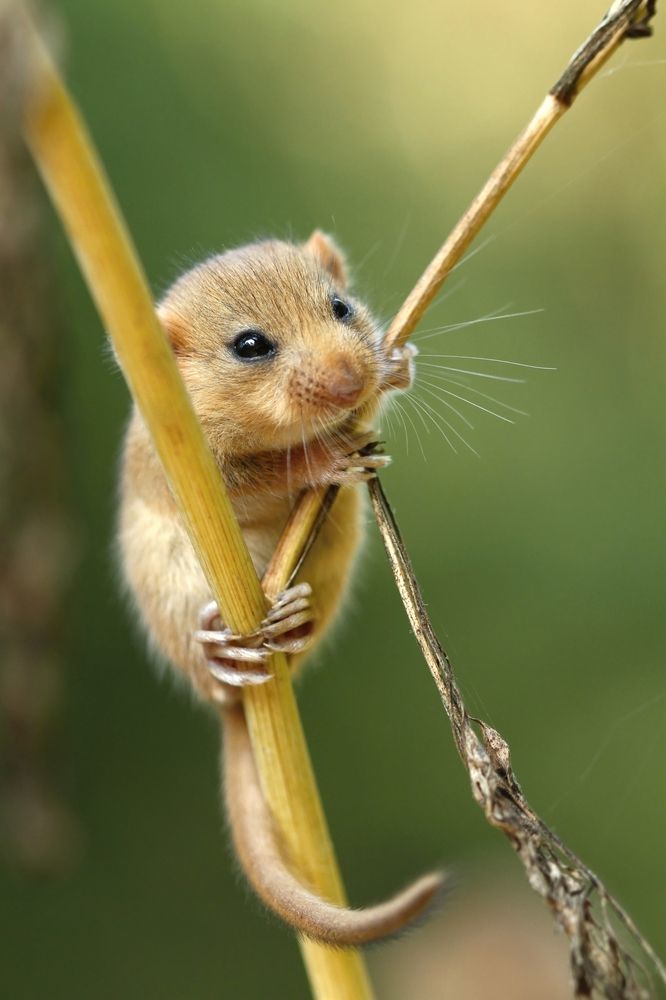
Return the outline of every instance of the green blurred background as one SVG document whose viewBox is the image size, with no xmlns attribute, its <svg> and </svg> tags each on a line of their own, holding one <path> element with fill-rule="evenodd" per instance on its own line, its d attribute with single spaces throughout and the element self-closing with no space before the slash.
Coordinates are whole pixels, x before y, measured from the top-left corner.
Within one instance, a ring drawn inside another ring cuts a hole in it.
<svg viewBox="0 0 666 1000">
<path fill-rule="evenodd" d="M 451 279 L 452 294 L 427 316 L 424 330 L 501 311 L 544 311 L 422 339 L 422 352 L 509 359 L 557 368 L 543 373 L 478 362 L 486 373 L 528 375 L 526 384 L 469 379 L 469 384 L 531 414 L 512 425 L 467 407 L 473 431 L 422 389 L 415 393 L 456 425 L 479 453 L 453 452 L 433 427 L 428 434 L 415 410 L 408 445 L 395 417 L 387 433 L 395 463 L 385 478 L 439 633 L 454 659 L 469 709 L 497 727 L 512 744 L 516 771 L 534 807 L 614 890 L 658 949 L 666 953 L 666 681 L 663 668 L 666 631 L 663 426 L 666 117 L 663 107 L 666 28 L 657 17 L 655 39 L 627 45 L 555 132 L 485 232 L 496 237 Z M 519 0 L 497 3 L 339 3 L 122 0 L 107 5 L 62 0 L 63 56 L 69 81 L 87 117 L 156 293 L 189 263 L 211 251 L 267 234 L 306 236 L 317 226 L 333 232 L 349 253 L 359 294 L 386 320 L 573 51 L 603 11 L 598 0 L 568 0 L 556 9 Z M 51 222 L 51 249 L 56 260 L 70 477 L 81 556 L 66 616 L 66 705 L 57 767 L 84 835 L 80 857 L 65 876 L 45 881 L 3 871 L 0 910 L 4 996 L 126 998 L 305 997 L 307 990 L 294 942 L 250 897 L 235 871 L 220 818 L 215 724 L 153 673 L 120 596 L 111 552 L 118 454 L 129 402 L 124 382 L 111 363 L 100 324 L 58 225 Z M 457 868 L 461 882 L 452 911 L 490 868 L 519 885 L 523 877 L 507 841 L 486 825 L 470 794 L 434 689 L 402 614 L 373 528 L 345 623 L 299 688 L 304 721 L 346 882 L 355 904 L 380 897 L 423 868 L 441 861 Z"/>
</svg>

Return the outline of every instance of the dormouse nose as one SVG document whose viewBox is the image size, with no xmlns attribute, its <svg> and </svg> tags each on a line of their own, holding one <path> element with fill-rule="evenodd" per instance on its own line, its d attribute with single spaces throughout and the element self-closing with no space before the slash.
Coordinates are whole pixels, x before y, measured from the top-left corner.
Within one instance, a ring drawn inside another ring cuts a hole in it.
<svg viewBox="0 0 666 1000">
<path fill-rule="evenodd" d="M 328 369 L 325 384 L 325 394 L 329 402 L 347 408 L 353 407 L 360 397 L 364 386 L 364 380 L 360 371 L 346 358 L 341 356 L 332 359 Z"/>
</svg>

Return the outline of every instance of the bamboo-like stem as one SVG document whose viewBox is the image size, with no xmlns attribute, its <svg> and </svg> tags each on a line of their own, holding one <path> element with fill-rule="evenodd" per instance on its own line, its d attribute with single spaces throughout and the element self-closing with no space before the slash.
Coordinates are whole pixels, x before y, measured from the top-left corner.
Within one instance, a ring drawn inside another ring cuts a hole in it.
<svg viewBox="0 0 666 1000">
<path fill-rule="evenodd" d="M 234 631 L 247 635 L 258 625 L 268 607 L 215 462 L 208 448 L 156 315 L 143 271 L 84 124 L 32 26 L 26 21 L 26 41 L 33 60 L 31 90 L 25 113 L 25 134 L 34 158 L 66 230 L 132 392 L 147 425 L 184 518 L 184 522 L 225 621 Z M 276 655 L 271 662 L 276 681 L 246 691 L 244 703 L 262 786 L 295 869 L 314 890 L 337 904 L 345 904 L 345 896 L 317 790 L 284 655 Z M 314 996 L 323 1000 L 365 1000 L 373 995 L 363 961 L 353 949 L 334 949 L 303 939 L 300 944 Z M 289 577 L 292 568 L 273 563 L 271 580 Z M 314 495 L 309 508 L 318 508 Z"/>
</svg>

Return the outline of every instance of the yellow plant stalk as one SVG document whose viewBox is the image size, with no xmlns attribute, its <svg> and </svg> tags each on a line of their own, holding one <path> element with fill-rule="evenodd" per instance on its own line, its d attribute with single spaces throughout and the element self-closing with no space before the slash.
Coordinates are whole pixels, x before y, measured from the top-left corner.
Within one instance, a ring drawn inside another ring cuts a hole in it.
<svg viewBox="0 0 666 1000">
<path fill-rule="evenodd" d="M 128 384 L 146 422 L 184 518 L 190 536 L 226 623 L 237 633 L 250 634 L 263 618 L 267 604 L 214 460 L 208 448 L 154 310 L 144 273 L 84 124 L 32 25 L 25 21 L 26 41 L 32 57 L 30 90 L 25 112 L 25 133 L 31 152 L 65 227 L 93 297 L 113 343 Z M 301 878 L 318 893 L 339 905 L 347 902 L 322 809 L 284 655 L 275 655 L 271 663 L 276 681 L 244 691 L 244 704 L 262 785 L 288 853 Z M 314 996 L 323 1000 L 366 1000 L 373 995 L 364 963 L 355 949 L 335 949 L 301 938 L 300 945 Z M 286 544 L 283 561 L 273 562 L 268 583 L 272 594 L 280 590 L 279 581 L 291 575 L 287 559 L 297 559 L 297 548 Z M 298 510 L 292 523 L 306 538 L 321 500 L 315 492 Z"/>
</svg>

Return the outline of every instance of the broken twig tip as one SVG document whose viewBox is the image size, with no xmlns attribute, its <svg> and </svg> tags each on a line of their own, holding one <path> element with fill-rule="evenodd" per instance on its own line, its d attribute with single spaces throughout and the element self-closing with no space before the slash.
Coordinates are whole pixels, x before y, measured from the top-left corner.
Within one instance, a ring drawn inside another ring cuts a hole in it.
<svg viewBox="0 0 666 1000">
<path fill-rule="evenodd" d="M 564 72 L 550 91 L 551 95 L 566 107 L 570 106 L 582 88 L 600 65 L 606 61 L 626 38 L 643 38 L 651 36 L 653 30 L 650 23 L 656 14 L 656 0 L 616 0 L 598 26 L 574 54 Z"/>
</svg>

